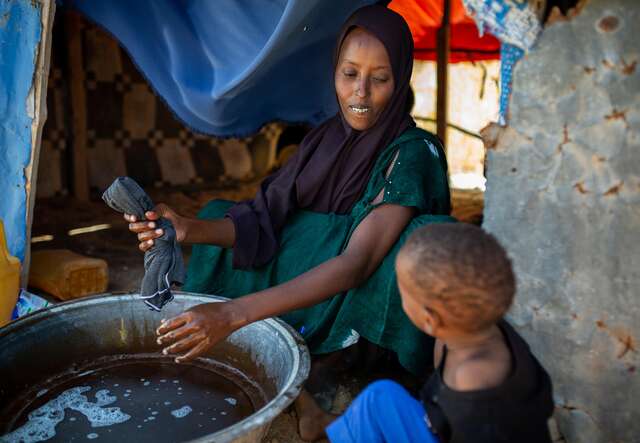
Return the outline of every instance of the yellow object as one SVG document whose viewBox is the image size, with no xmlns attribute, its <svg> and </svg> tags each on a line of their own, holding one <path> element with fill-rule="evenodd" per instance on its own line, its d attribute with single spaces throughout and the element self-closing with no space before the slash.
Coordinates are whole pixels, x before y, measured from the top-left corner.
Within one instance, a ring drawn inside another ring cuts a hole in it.
<svg viewBox="0 0 640 443">
<path fill-rule="evenodd" d="M 105 260 L 87 257 L 65 249 L 54 249 L 37 251 L 32 253 L 29 277 L 29 286 L 43 290 L 61 300 L 67 300 L 93 294 L 105 292 L 108 285 L 108 266 Z"/>
<path fill-rule="evenodd" d="M 0 220 L 0 327 L 3 326 L 11 320 L 11 315 L 18 299 L 20 268 L 20 261 L 16 258 L 9 255 L 2 220 Z"/>
</svg>

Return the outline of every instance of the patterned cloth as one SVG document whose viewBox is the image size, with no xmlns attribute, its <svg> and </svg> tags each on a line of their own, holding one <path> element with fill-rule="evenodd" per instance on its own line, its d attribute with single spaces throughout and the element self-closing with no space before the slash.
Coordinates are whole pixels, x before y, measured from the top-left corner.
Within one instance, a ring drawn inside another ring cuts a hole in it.
<svg viewBox="0 0 640 443">
<path fill-rule="evenodd" d="M 505 126 L 508 109 L 508 104 L 512 86 L 512 72 L 515 65 L 535 43 L 542 29 L 541 18 L 544 11 L 545 1 L 513 0 L 462 0 L 469 15 L 474 17 L 478 26 L 481 36 L 485 30 L 496 36 L 502 43 L 501 50 L 501 76 L 500 80 L 501 86 L 499 123 Z"/>
<path fill-rule="evenodd" d="M 516 63 L 524 56 L 525 52 L 524 50 L 516 46 L 504 42 L 501 46 L 501 65 L 500 82 L 501 86 L 499 102 L 500 109 L 499 112 L 499 124 L 504 126 L 506 123 L 506 119 L 508 110 L 508 106 L 512 88 L 512 83 L 513 69 Z"/>
<path fill-rule="evenodd" d="M 197 189 L 229 184 L 261 175 L 272 167 L 277 143 L 284 126 L 280 121 L 266 124 L 259 132 L 248 137 L 222 139 L 194 132 L 177 119 L 162 97 L 156 95 L 147 81 L 126 52 L 111 35 L 97 25 L 82 19 L 82 29 L 79 34 L 83 64 L 76 67 L 84 72 L 84 82 L 86 117 L 86 167 L 91 195 L 97 197 L 119 176 L 129 176 L 145 189 Z M 47 104 L 48 116 L 43 129 L 38 175 L 37 198 L 63 196 L 73 193 L 68 161 L 72 144 L 72 130 L 68 117 L 71 101 L 68 79 L 65 75 L 66 48 L 63 21 L 56 20 L 52 32 L 53 45 L 47 90 Z"/>
<path fill-rule="evenodd" d="M 417 374 L 427 369 L 432 362 L 431 353 L 425 351 L 433 346 L 432 340 L 413 325 L 403 311 L 396 281 L 394 263 L 396 254 L 408 236 L 418 227 L 432 223 L 450 222 L 450 197 L 447 179 L 445 154 L 437 138 L 424 130 L 413 128 L 408 130 L 380 153 L 364 194 L 347 215 L 299 210 L 289 217 L 281 235 L 280 247 L 276 256 L 266 266 L 251 270 L 237 270 L 232 268 L 233 250 L 206 245 L 194 245 L 190 259 L 185 290 L 235 298 L 286 282 L 339 255 L 346 247 L 352 234 L 359 224 L 376 206 L 371 203 L 384 188 L 383 202 L 416 208 L 416 216 L 405 229 L 373 275 L 359 287 L 337 295 L 313 306 L 284 314 L 280 317 L 301 333 L 313 354 L 320 354 L 335 351 L 349 346 L 362 337 L 377 345 L 395 352 L 403 366 Z M 233 203 L 217 200 L 209 203 L 199 214 L 199 218 L 206 219 L 220 218 Z M 397 152 L 398 156 L 389 175 L 385 175 Z"/>
<path fill-rule="evenodd" d="M 169 220 L 162 218 L 156 222 L 158 227 L 164 231 L 163 235 L 155 240 L 153 247 L 145 252 L 144 261 L 145 274 L 141 283 L 140 295 L 151 309 L 159 311 L 169 302 L 173 299 L 170 289 L 172 284 L 182 285 L 186 274 L 181 250 L 176 238 L 176 232 Z M 150 198 L 145 192 L 135 181 L 128 177 L 118 177 L 104 193 L 102 197 L 106 204 L 117 211 L 135 215 L 138 220 L 143 220 L 146 212 L 152 210 L 155 206 Z"/>
</svg>

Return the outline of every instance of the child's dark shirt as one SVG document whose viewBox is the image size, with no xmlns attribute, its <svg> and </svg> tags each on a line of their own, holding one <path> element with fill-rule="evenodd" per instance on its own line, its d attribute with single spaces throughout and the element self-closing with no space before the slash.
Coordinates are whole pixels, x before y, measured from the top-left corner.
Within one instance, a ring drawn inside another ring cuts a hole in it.
<svg viewBox="0 0 640 443">
<path fill-rule="evenodd" d="M 437 435 L 441 443 L 544 443 L 551 442 L 547 422 L 553 412 L 552 388 L 549 376 L 532 354 L 528 345 L 506 321 L 501 321 L 498 325 L 504 336 L 512 357 L 512 370 L 507 379 L 500 385 L 490 389 L 471 391 L 455 391 L 446 386 L 443 380 L 443 372 L 446 356 L 446 347 L 443 348 L 443 355 L 439 366 L 421 390 L 420 396 L 427 413 L 426 420 L 433 433 Z"/>
</svg>

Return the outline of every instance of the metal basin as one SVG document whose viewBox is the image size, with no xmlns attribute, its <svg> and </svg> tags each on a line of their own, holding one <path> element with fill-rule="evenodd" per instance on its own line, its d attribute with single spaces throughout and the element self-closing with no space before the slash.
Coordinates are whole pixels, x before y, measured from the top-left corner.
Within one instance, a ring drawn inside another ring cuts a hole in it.
<svg viewBox="0 0 640 443">
<path fill-rule="evenodd" d="M 7 433 L 14 426 L 16 398 L 31 399 L 37 397 L 37 390 L 60 379 L 60 374 L 68 374 L 110 357 L 158 355 L 159 348 L 155 340 L 155 330 L 161 318 L 169 318 L 196 304 L 224 301 L 221 297 L 175 291 L 175 300 L 164 308 L 162 313 L 151 312 L 135 294 L 115 295 L 107 294 L 59 304 L 20 319 L 0 329 L 0 435 Z M 299 334 L 279 319 L 267 319 L 250 325 L 237 331 L 215 347 L 201 360 L 233 371 L 259 391 L 256 411 L 240 421 L 216 432 L 189 440 L 195 442 L 259 442 L 266 434 L 270 424 L 297 396 L 308 374 L 310 362 L 307 348 Z"/>
</svg>

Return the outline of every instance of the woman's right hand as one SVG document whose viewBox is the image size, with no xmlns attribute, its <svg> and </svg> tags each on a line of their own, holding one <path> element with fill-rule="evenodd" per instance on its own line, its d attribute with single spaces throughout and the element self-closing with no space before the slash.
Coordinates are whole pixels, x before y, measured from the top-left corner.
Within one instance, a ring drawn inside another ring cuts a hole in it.
<svg viewBox="0 0 640 443">
<path fill-rule="evenodd" d="M 161 237 L 164 233 L 162 229 L 158 228 L 157 220 L 162 217 L 168 219 L 172 224 L 176 232 L 177 241 L 180 242 L 184 240 L 186 236 L 186 223 L 185 219 L 174 211 L 167 205 L 160 203 L 151 211 L 145 213 L 145 220 L 139 221 L 133 214 L 124 214 L 124 219 L 129 222 L 129 230 L 137 234 L 139 242 L 139 249 L 144 252 L 153 247 L 155 239 Z"/>
<path fill-rule="evenodd" d="M 236 300 L 224 302 L 204 303 L 191 308 L 171 319 L 163 320 L 155 332 L 158 336 L 157 343 L 163 346 L 163 355 L 176 355 L 175 361 L 178 363 L 194 359 L 202 355 L 237 329 L 248 324 L 246 311 L 242 309 Z"/>
</svg>

